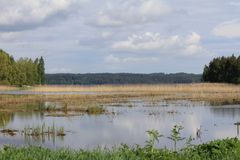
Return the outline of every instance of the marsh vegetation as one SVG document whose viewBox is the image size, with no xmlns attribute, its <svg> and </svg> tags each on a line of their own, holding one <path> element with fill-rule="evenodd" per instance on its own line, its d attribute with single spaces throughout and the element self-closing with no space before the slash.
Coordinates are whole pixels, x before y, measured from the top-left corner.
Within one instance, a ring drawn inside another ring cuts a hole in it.
<svg viewBox="0 0 240 160">
<path fill-rule="evenodd" d="M 105 149 L 83 150 L 73 150 L 63 149 L 53 150 L 45 148 L 32 146 L 28 147 L 17 148 L 12 146 L 5 146 L 0 152 L 0 159 L 5 160 L 11 159 L 12 160 L 26 159 L 57 160 L 75 160 L 73 159 L 83 160 L 88 159 L 97 160 L 114 159 L 123 160 L 130 159 L 128 160 L 143 159 L 158 159 L 181 160 L 205 160 L 236 159 L 240 159 L 239 153 L 240 145 L 240 141 L 235 138 L 230 139 L 218 140 L 209 143 L 193 146 L 189 146 L 178 151 L 174 151 L 167 149 L 159 149 L 154 146 L 154 143 L 151 143 L 151 140 L 147 142 L 144 147 L 137 146 L 133 147 L 129 147 L 128 145 L 123 145 L 119 148 Z M 154 138 L 154 141 L 159 139 Z"/>
<path fill-rule="evenodd" d="M 44 102 L 48 101 L 53 102 L 57 101 L 65 104 L 68 110 L 72 110 L 81 108 L 81 106 L 98 105 L 100 106 L 106 104 L 127 102 L 134 98 L 140 98 L 147 101 L 179 100 L 201 101 L 205 101 L 210 103 L 214 105 L 235 104 L 240 104 L 240 85 L 222 84 L 216 84 L 205 83 L 201 84 L 189 84 L 167 85 L 121 85 L 117 86 L 113 85 L 87 86 L 37 86 L 28 90 L 33 93 L 37 92 L 40 94 L 32 94 L 26 95 L 23 93 L 22 95 L 18 95 L 0 94 L 0 106 L 9 105 L 13 105 L 28 104 Z M 54 94 L 44 94 L 50 92 Z M 74 105 L 79 107 L 71 107 Z M 63 92 L 65 94 L 60 94 Z"/>
<path fill-rule="evenodd" d="M 217 84 L 201 83 L 199 84 L 155 85 L 117 85 L 81 86 L 36 86 L 29 88 L 24 88 L 23 93 L 19 88 L 9 87 L 2 87 L 2 91 L 7 90 L 6 94 L 0 94 L 0 122 L 1 130 L 0 139 L 4 140 L 4 144 L 14 144 L 27 146 L 22 148 L 6 147 L 4 152 L 0 153 L 0 157 L 9 156 L 7 152 L 13 152 L 17 154 L 26 154 L 27 150 L 38 152 L 41 159 L 43 151 L 56 156 L 67 156 L 73 158 L 79 157 L 86 158 L 93 157 L 114 158 L 117 156 L 123 159 L 150 158 L 164 157 L 167 159 L 183 159 L 183 157 L 195 157 L 200 159 L 210 155 L 216 155 L 212 150 L 213 146 L 220 145 L 219 157 L 226 157 L 231 151 L 220 151 L 230 143 L 240 143 L 235 139 L 229 139 L 218 141 L 216 139 L 224 139 L 228 137 L 234 137 L 239 135 L 239 130 L 235 124 L 240 121 L 240 86 L 231 84 Z M 45 148 L 28 147 L 28 144 L 35 145 L 40 145 Z M 148 130 L 150 138 L 145 142 L 146 137 L 145 130 Z M 206 146 L 211 148 L 197 152 Z M 19 92 L 15 95 L 10 94 L 15 90 Z M 45 149 L 47 148 L 59 148 L 57 150 Z M 66 147 L 75 150 L 60 149 Z M 80 147 L 85 150 L 77 151 Z M 127 145 L 121 146 L 122 142 Z M 212 156 L 212 159 L 217 157 Z"/>
</svg>

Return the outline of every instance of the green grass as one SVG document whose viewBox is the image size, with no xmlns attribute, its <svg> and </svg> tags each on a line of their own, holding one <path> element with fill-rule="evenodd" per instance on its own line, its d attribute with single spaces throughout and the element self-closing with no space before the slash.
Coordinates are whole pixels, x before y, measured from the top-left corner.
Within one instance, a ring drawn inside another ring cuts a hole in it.
<svg viewBox="0 0 240 160">
<path fill-rule="evenodd" d="M 103 106 L 96 104 L 93 105 L 88 107 L 87 106 L 86 112 L 89 114 L 102 114 L 106 112 L 106 111 Z"/>
<path fill-rule="evenodd" d="M 23 128 L 25 129 L 21 132 L 26 136 L 28 136 L 37 137 L 46 135 L 57 136 L 64 136 L 66 135 L 64 129 L 64 127 L 57 128 L 54 124 L 51 126 L 46 126 L 44 122 L 43 124 L 38 126 L 32 127 L 28 127 L 30 126 Z"/>
<path fill-rule="evenodd" d="M 232 139 L 217 140 L 204 144 L 188 147 L 175 152 L 171 150 L 166 149 L 162 149 L 143 147 L 138 146 L 131 148 L 126 145 L 122 145 L 120 148 L 106 149 L 85 150 L 81 150 L 57 149 L 57 150 L 38 147 L 31 146 L 19 148 L 11 146 L 5 146 L 0 152 L 0 159 L 3 160 L 109 160 L 138 160 L 147 159 L 153 160 L 157 159 L 170 160 L 235 160 L 240 159 L 240 141 L 236 138 L 230 138 Z"/>
</svg>

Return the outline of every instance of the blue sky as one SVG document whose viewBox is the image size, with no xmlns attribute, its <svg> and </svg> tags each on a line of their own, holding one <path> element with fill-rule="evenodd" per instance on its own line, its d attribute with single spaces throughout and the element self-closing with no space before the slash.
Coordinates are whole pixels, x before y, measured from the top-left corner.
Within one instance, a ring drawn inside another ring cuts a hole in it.
<svg viewBox="0 0 240 160">
<path fill-rule="evenodd" d="M 143 0 L 31 0 L 0 0 L 0 48 L 8 52 L 17 58 L 22 57 L 29 57 L 34 58 L 42 56 L 46 59 L 46 73 L 62 73 L 69 72 L 73 73 L 122 72 L 128 72 L 147 73 L 158 72 L 173 73 L 178 72 L 201 73 L 204 65 L 208 63 L 213 57 L 232 54 L 239 55 L 240 47 L 240 0 Z"/>
</svg>

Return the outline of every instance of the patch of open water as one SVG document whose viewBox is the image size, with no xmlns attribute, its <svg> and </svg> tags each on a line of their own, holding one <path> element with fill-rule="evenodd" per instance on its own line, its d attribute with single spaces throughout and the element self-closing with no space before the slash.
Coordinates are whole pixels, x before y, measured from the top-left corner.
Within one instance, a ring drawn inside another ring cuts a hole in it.
<svg viewBox="0 0 240 160">
<path fill-rule="evenodd" d="M 33 138 L 24 136 L 20 134 L 13 136 L 0 134 L 0 146 L 7 144 L 22 145 L 33 144 L 53 148 L 66 147 L 76 149 L 82 148 L 86 149 L 90 149 L 98 147 L 107 147 L 118 146 L 123 143 L 132 146 L 136 144 L 144 145 L 148 137 L 146 131 L 152 129 L 158 130 L 160 134 L 165 136 L 160 138 L 160 141 L 157 147 L 164 147 L 173 148 L 173 142 L 168 138 L 174 125 L 180 125 L 185 128 L 181 131 L 181 136 L 186 138 L 190 136 L 194 137 L 196 139 L 192 143 L 197 144 L 202 143 L 216 139 L 220 139 L 228 137 L 234 137 L 238 136 L 237 127 L 233 124 L 240 121 L 240 105 L 213 106 L 207 105 L 204 103 L 198 103 L 186 101 L 182 101 L 162 102 L 153 104 L 144 102 L 140 101 L 131 101 L 131 105 L 125 104 L 115 106 L 113 105 L 105 106 L 108 111 L 116 113 L 116 114 L 91 115 L 85 114 L 66 117 L 58 117 L 46 116 L 46 113 L 35 112 L 25 113 L 20 112 L 12 113 L 0 113 L 0 130 L 5 128 L 12 129 L 23 130 L 24 127 L 41 125 L 44 123 L 48 126 L 64 127 L 66 133 L 66 137 L 51 137 Z M 178 142 L 178 147 L 183 147 L 185 144 L 185 140 Z M 201 128 L 201 132 L 200 137 L 196 135 L 197 129 Z"/>
</svg>

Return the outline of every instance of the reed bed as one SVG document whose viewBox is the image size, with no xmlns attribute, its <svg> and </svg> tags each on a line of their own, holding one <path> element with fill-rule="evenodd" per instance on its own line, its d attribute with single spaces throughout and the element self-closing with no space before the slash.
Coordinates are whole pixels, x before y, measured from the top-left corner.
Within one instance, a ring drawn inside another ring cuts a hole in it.
<svg viewBox="0 0 240 160">
<path fill-rule="evenodd" d="M 0 85 L 0 91 L 6 91 L 13 90 L 17 90 L 17 88 L 13 86 Z"/>
<path fill-rule="evenodd" d="M 0 111 L 8 111 L 15 108 L 21 109 L 21 107 L 16 107 L 17 105 L 21 106 L 21 105 L 38 103 L 49 102 L 59 102 L 64 104 L 63 110 L 68 111 L 88 111 L 89 107 L 94 106 L 100 106 L 108 104 L 126 103 L 133 99 L 141 99 L 147 101 L 177 100 L 201 101 L 205 101 L 210 103 L 214 105 L 235 104 L 240 104 L 240 85 L 222 84 L 217 84 L 202 83 L 198 84 L 188 84 L 166 85 L 134 85 L 112 86 L 109 85 L 97 86 L 41 86 L 31 89 L 32 91 L 53 92 L 81 91 L 82 92 L 99 92 L 96 94 L 68 94 L 64 95 L 60 94 L 46 95 L 0 95 Z M 100 92 L 104 94 L 99 93 Z"/>
<path fill-rule="evenodd" d="M 230 93 L 240 92 L 240 85 L 227 84 L 213 83 L 194 83 L 192 84 L 170 84 L 148 85 L 145 84 L 141 85 L 95 85 L 91 86 L 69 85 L 65 85 L 67 86 L 59 85 L 54 85 L 36 86 L 31 89 L 31 91 L 40 92 L 119 92 L 171 92 L 181 92 L 185 93 L 194 92 L 207 92 L 212 93 L 216 92 L 227 93 L 232 92 Z"/>
</svg>

